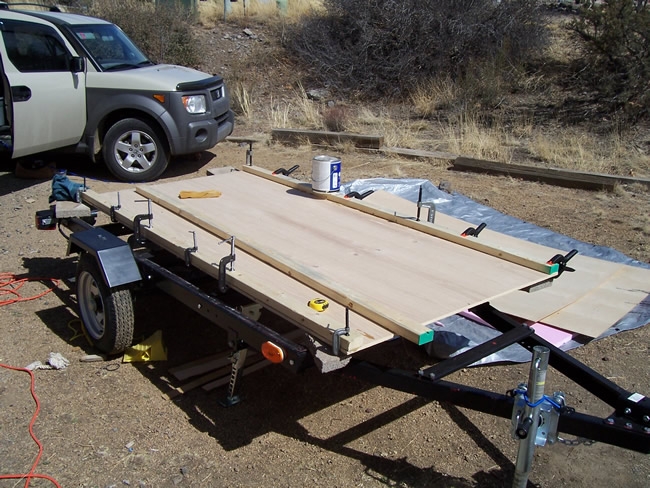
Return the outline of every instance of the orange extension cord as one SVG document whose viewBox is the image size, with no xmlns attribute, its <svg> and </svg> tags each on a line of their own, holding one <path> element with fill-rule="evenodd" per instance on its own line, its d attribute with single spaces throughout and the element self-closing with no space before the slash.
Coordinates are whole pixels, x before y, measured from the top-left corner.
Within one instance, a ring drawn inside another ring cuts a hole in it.
<svg viewBox="0 0 650 488">
<path fill-rule="evenodd" d="M 41 458 L 43 451 L 43 446 L 39 439 L 34 435 L 33 427 L 40 411 L 40 402 L 35 392 L 35 378 L 33 372 L 29 369 L 10 366 L 2 363 L 0 363 L 0 367 L 16 371 L 20 371 L 28 373 L 31 379 L 30 386 L 30 392 L 36 404 L 36 408 L 29 425 L 29 432 L 32 438 L 39 448 L 38 454 L 29 473 L 25 474 L 14 474 L 0 475 L 0 479 L 26 479 L 25 488 L 28 488 L 30 483 L 31 479 L 36 478 L 46 479 L 53 483 L 57 488 L 61 488 L 61 485 L 53 478 L 47 475 L 34 473 Z"/>
<path fill-rule="evenodd" d="M 37 295 L 29 297 L 22 297 L 18 291 L 29 281 L 50 281 L 54 286 L 58 286 L 60 280 L 53 278 L 43 278 L 37 277 L 17 278 L 15 274 L 7 272 L 2 272 L 0 275 L 0 297 L 9 295 L 11 298 L 0 301 L 0 306 L 3 306 L 18 302 L 27 301 L 37 299 L 53 291 L 53 287 Z"/>
<path fill-rule="evenodd" d="M 0 367 L 15 371 L 27 372 L 30 376 L 30 391 L 36 405 L 36 409 L 29 424 L 29 432 L 32 438 L 39 448 L 38 454 L 29 473 L 25 474 L 14 474 L 0 475 L 0 479 L 25 479 L 25 488 L 29 487 L 31 479 L 38 478 L 49 480 L 58 488 L 62 486 L 53 478 L 47 475 L 34 473 L 41 458 L 43 451 L 43 446 L 39 439 L 34 434 L 33 427 L 40 411 L 40 402 L 35 392 L 35 378 L 33 372 L 25 368 L 15 367 L 0 363 Z M 8 305 L 17 302 L 33 300 L 41 297 L 53 291 L 53 287 L 32 297 L 22 297 L 19 292 L 20 288 L 28 281 L 48 281 L 52 282 L 54 286 L 58 286 L 59 280 L 52 278 L 18 278 L 12 273 L 4 272 L 0 274 L 0 297 L 8 295 L 13 297 L 0 301 L 0 306 Z"/>
</svg>

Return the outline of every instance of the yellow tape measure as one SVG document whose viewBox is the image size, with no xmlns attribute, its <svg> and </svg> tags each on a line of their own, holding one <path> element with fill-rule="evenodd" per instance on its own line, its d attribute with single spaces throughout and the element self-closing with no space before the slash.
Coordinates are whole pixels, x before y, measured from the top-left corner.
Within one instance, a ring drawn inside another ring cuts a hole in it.
<svg viewBox="0 0 650 488">
<path fill-rule="evenodd" d="M 323 312 L 324 311 L 329 307 L 329 303 L 327 300 L 318 298 L 320 299 L 314 299 L 309 301 L 308 304 L 309 307 L 319 312 Z"/>
</svg>

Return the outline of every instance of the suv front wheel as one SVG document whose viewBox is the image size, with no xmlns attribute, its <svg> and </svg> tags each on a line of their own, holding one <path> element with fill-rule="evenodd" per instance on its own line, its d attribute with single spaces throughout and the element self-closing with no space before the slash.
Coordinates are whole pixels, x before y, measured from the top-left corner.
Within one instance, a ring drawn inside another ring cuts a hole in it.
<svg viewBox="0 0 650 488">
<path fill-rule="evenodd" d="M 110 127 L 105 136 L 103 144 L 103 159 L 109 170 L 120 180 L 134 182 L 148 181 L 155 180 L 164 172 L 168 165 L 170 157 L 164 139 L 147 123 L 137 118 L 129 118 L 118 121 Z"/>
</svg>

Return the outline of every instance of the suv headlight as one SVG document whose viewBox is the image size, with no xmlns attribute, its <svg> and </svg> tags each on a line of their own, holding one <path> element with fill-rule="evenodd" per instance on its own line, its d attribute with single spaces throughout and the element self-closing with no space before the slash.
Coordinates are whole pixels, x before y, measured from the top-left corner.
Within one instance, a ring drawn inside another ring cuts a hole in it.
<svg viewBox="0 0 650 488">
<path fill-rule="evenodd" d="M 192 95 L 190 96 L 183 96 L 182 99 L 183 104 L 187 112 L 193 114 L 202 114 L 207 111 L 206 106 L 206 100 L 204 95 Z"/>
</svg>

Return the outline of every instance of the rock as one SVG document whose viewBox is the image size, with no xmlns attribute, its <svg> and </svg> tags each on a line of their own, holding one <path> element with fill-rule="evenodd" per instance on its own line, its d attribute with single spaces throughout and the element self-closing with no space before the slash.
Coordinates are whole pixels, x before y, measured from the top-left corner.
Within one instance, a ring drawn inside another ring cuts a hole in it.
<svg viewBox="0 0 650 488">
<path fill-rule="evenodd" d="M 320 101 L 328 97 L 328 91 L 325 89 L 311 89 L 306 92 L 307 97 L 312 100 L 316 101 Z"/>
</svg>

